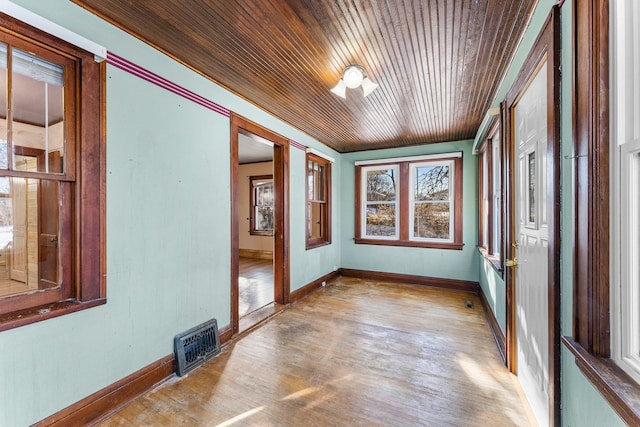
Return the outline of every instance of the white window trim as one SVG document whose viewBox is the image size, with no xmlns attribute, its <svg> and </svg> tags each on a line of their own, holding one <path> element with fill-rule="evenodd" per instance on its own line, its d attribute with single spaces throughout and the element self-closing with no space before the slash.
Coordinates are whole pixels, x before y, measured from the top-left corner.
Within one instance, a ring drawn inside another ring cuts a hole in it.
<svg viewBox="0 0 640 427">
<path fill-rule="evenodd" d="M 445 161 L 433 161 L 410 163 L 409 168 L 410 182 L 409 217 L 409 239 L 412 241 L 450 243 L 454 241 L 455 222 L 454 218 L 455 208 L 455 196 L 454 192 L 455 186 L 455 163 L 452 159 Z M 449 185 L 448 189 L 449 197 L 448 201 L 450 205 L 449 216 L 449 238 L 445 239 L 437 238 L 427 238 L 417 237 L 414 235 L 415 203 L 415 195 L 416 177 L 415 170 L 420 167 L 427 166 L 438 166 L 440 165 L 447 165 L 449 168 Z"/>
<path fill-rule="evenodd" d="M 640 256 L 640 122 L 637 117 L 640 112 L 640 86 L 637 81 L 640 70 L 640 56 L 637 51 L 640 46 L 640 7 L 635 0 L 622 0 L 611 3 L 612 34 L 611 63 L 615 71 L 611 73 L 611 160 L 612 164 L 611 171 L 612 194 L 611 201 L 611 279 L 611 358 L 631 377 L 640 383 L 640 268 L 637 263 Z"/>
<path fill-rule="evenodd" d="M 399 240 L 400 224 L 400 191 L 399 184 L 400 170 L 399 165 L 389 165 L 387 166 L 376 166 L 362 167 L 360 191 L 361 191 L 361 195 L 362 207 L 360 212 L 361 218 L 361 236 L 366 239 L 385 240 Z M 366 216 L 367 210 L 367 205 L 379 202 L 369 202 L 367 198 L 367 175 L 369 171 L 382 170 L 390 170 L 390 169 L 394 170 L 396 175 L 395 188 L 396 200 L 388 203 L 394 203 L 395 207 L 395 217 L 396 221 L 395 226 L 395 234 L 391 236 L 375 236 L 367 234 L 367 220 Z"/>
<path fill-rule="evenodd" d="M 354 166 L 363 166 L 376 165 L 397 163 L 408 162 L 418 162 L 424 160 L 432 160 L 445 159 L 458 158 L 462 157 L 462 152 L 454 152 L 450 153 L 435 154 L 405 157 L 401 157 L 370 160 L 356 161 Z"/>
<path fill-rule="evenodd" d="M 90 40 L 36 14 L 8 0 L 0 0 L 0 12 L 4 13 L 16 19 L 32 26 L 83 49 L 88 52 L 92 53 L 96 62 L 101 62 L 107 58 L 107 49 L 104 47 Z"/>
</svg>

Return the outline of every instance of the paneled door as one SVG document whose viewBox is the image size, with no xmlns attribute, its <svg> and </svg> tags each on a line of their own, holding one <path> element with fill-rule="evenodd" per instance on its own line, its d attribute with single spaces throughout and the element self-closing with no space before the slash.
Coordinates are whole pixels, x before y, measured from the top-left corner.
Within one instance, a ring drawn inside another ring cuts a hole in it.
<svg viewBox="0 0 640 427">
<path fill-rule="evenodd" d="M 549 208 L 547 200 L 547 66 L 544 60 L 515 107 L 513 116 L 515 175 L 515 216 L 516 240 L 513 244 L 518 264 L 516 268 L 514 289 L 516 308 L 515 330 L 516 338 L 516 373 L 540 426 L 549 425 L 549 327 L 548 304 L 548 274 Z"/>
</svg>

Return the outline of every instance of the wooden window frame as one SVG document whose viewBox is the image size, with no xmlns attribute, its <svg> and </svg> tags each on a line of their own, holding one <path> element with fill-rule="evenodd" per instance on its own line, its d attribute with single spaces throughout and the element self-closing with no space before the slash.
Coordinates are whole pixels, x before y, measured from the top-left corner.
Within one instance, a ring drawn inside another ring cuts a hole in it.
<svg viewBox="0 0 640 427">
<path fill-rule="evenodd" d="M 376 163 L 375 166 L 399 167 L 399 187 L 397 199 L 398 207 L 396 213 L 396 226 L 398 230 L 398 238 L 392 239 L 362 237 L 362 213 L 364 206 L 362 186 L 364 186 L 362 169 L 374 164 L 359 164 L 355 166 L 355 243 L 374 245 L 462 250 L 464 245 L 463 240 L 463 158 L 462 154 L 450 153 L 450 157 L 446 156 L 439 157 L 435 162 L 454 161 L 453 172 L 453 195 L 454 207 L 452 224 L 454 229 L 452 242 L 410 240 L 409 220 L 410 216 L 410 186 L 409 165 L 415 163 L 423 163 L 425 160 L 407 160 L 385 163 Z"/>
<path fill-rule="evenodd" d="M 563 344 L 574 354 L 576 364 L 584 375 L 605 398 L 624 421 L 631 425 L 640 425 L 640 386 L 611 359 L 610 312 L 610 197 L 610 81 L 609 0 L 574 0 L 573 8 L 574 116 L 575 214 L 574 230 L 575 236 L 574 267 L 573 337 L 563 336 Z"/>
<path fill-rule="evenodd" d="M 104 135 L 106 62 L 96 63 L 94 55 L 4 14 L 0 13 L 2 20 L 0 35 L 3 41 L 47 58 L 59 54 L 68 61 L 65 71 L 65 131 L 66 135 L 65 172 L 60 174 L 43 174 L 35 172 L 0 170 L 0 176 L 30 177 L 58 181 L 60 186 L 60 196 L 64 203 L 61 211 L 60 236 L 68 236 L 61 251 L 63 281 L 60 289 L 43 296 L 49 292 L 37 292 L 29 294 L 12 295 L 0 298 L 0 331 L 6 330 L 74 312 L 106 303 L 105 220 L 105 152 Z"/>
<path fill-rule="evenodd" d="M 306 222 L 305 220 L 306 227 L 305 231 L 306 241 L 306 250 L 331 244 L 331 187 L 332 183 L 331 176 L 331 161 L 312 153 L 306 153 L 306 158 L 305 167 L 307 175 L 306 184 Z M 324 176 L 324 199 L 321 217 L 321 235 L 317 238 L 311 238 L 308 233 L 310 222 L 312 219 L 310 213 L 310 204 L 315 202 L 309 199 L 309 182 L 308 178 L 309 170 L 309 162 L 313 162 L 323 166 L 325 171 Z"/>
<path fill-rule="evenodd" d="M 502 122 L 497 115 L 490 123 L 486 139 L 479 149 L 478 165 L 478 249 L 484 258 L 501 277 L 504 275 L 504 243 L 505 239 L 504 232 L 500 233 L 500 238 L 495 240 L 495 233 L 500 232 L 494 225 L 496 216 L 500 216 L 500 223 L 504 226 L 504 164 L 501 126 Z M 494 207 L 495 188 L 493 184 L 497 172 L 500 183 L 500 208 L 497 213 Z M 488 204 L 486 213 L 482 205 L 484 197 L 483 181 L 485 172 L 487 181 L 487 196 Z M 494 144 L 500 145 L 500 159 L 494 159 Z M 487 214 L 487 228 L 485 231 L 482 217 Z M 498 171 L 494 168 L 496 164 L 500 166 Z M 487 171 L 484 163 L 486 157 Z M 486 241 L 486 245 L 481 244 Z"/>
<path fill-rule="evenodd" d="M 250 211 L 249 215 L 250 221 L 250 235 L 263 236 L 273 236 L 273 230 L 256 230 L 255 205 L 255 200 L 254 181 L 273 180 L 273 175 L 261 175 L 257 176 L 249 176 L 250 204 Z"/>
</svg>

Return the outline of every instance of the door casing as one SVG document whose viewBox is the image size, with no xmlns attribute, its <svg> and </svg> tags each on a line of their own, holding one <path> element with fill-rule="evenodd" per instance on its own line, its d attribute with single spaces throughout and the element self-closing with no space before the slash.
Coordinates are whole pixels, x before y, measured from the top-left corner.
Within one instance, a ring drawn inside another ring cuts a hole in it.
<svg viewBox="0 0 640 427">
<path fill-rule="evenodd" d="M 236 114 L 232 113 L 231 118 L 230 152 L 231 162 L 231 285 L 231 315 L 232 335 L 239 333 L 239 239 L 238 172 L 239 161 L 238 156 L 238 136 L 241 129 L 268 140 L 274 144 L 273 163 L 274 199 L 274 249 L 273 258 L 274 280 L 274 303 L 285 305 L 290 301 L 289 227 L 289 140 L 267 129 Z"/>
<path fill-rule="evenodd" d="M 534 45 L 502 105 L 505 141 L 505 204 L 507 211 L 505 228 L 506 232 L 506 258 L 513 259 L 516 255 L 514 245 L 516 241 L 515 200 L 514 116 L 513 109 L 528 86 L 539 65 L 546 57 L 547 68 L 547 205 L 549 209 L 548 280 L 549 368 L 549 425 L 560 425 L 560 236 L 560 193 L 559 189 L 560 179 L 560 15 L 558 5 L 554 5 Z M 515 282 L 516 275 L 513 268 L 506 268 L 506 311 L 507 315 L 506 340 L 507 365 L 511 372 L 517 373 L 516 321 Z"/>
</svg>

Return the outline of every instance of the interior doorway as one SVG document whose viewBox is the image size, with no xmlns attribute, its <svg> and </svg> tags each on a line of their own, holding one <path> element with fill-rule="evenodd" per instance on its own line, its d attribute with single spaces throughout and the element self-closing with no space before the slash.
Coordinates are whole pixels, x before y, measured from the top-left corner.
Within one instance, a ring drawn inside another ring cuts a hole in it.
<svg viewBox="0 0 640 427">
<path fill-rule="evenodd" d="M 505 114 L 507 161 L 507 253 L 510 259 L 506 261 L 507 327 L 507 359 L 510 370 L 516 374 L 539 425 L 558 425 L 560 421 L 560 305 L 559 265 L 560 261 L 559 207 L 560 97 L 559 13 L 556 5 L 550 15 L 505 101 Z"/>
<path fill-rule="evenodd" d="M 231 319 L 233 334 L 246 330 L 278 311 L 289 301 L 289 263 L 285 248 L 288 242 L 288 140 L 268 130 L 237 115 L 231 115 L 231 184 L 232 206 L 231 219 L 232 223 L 231 274 Z"/>
</svg>

